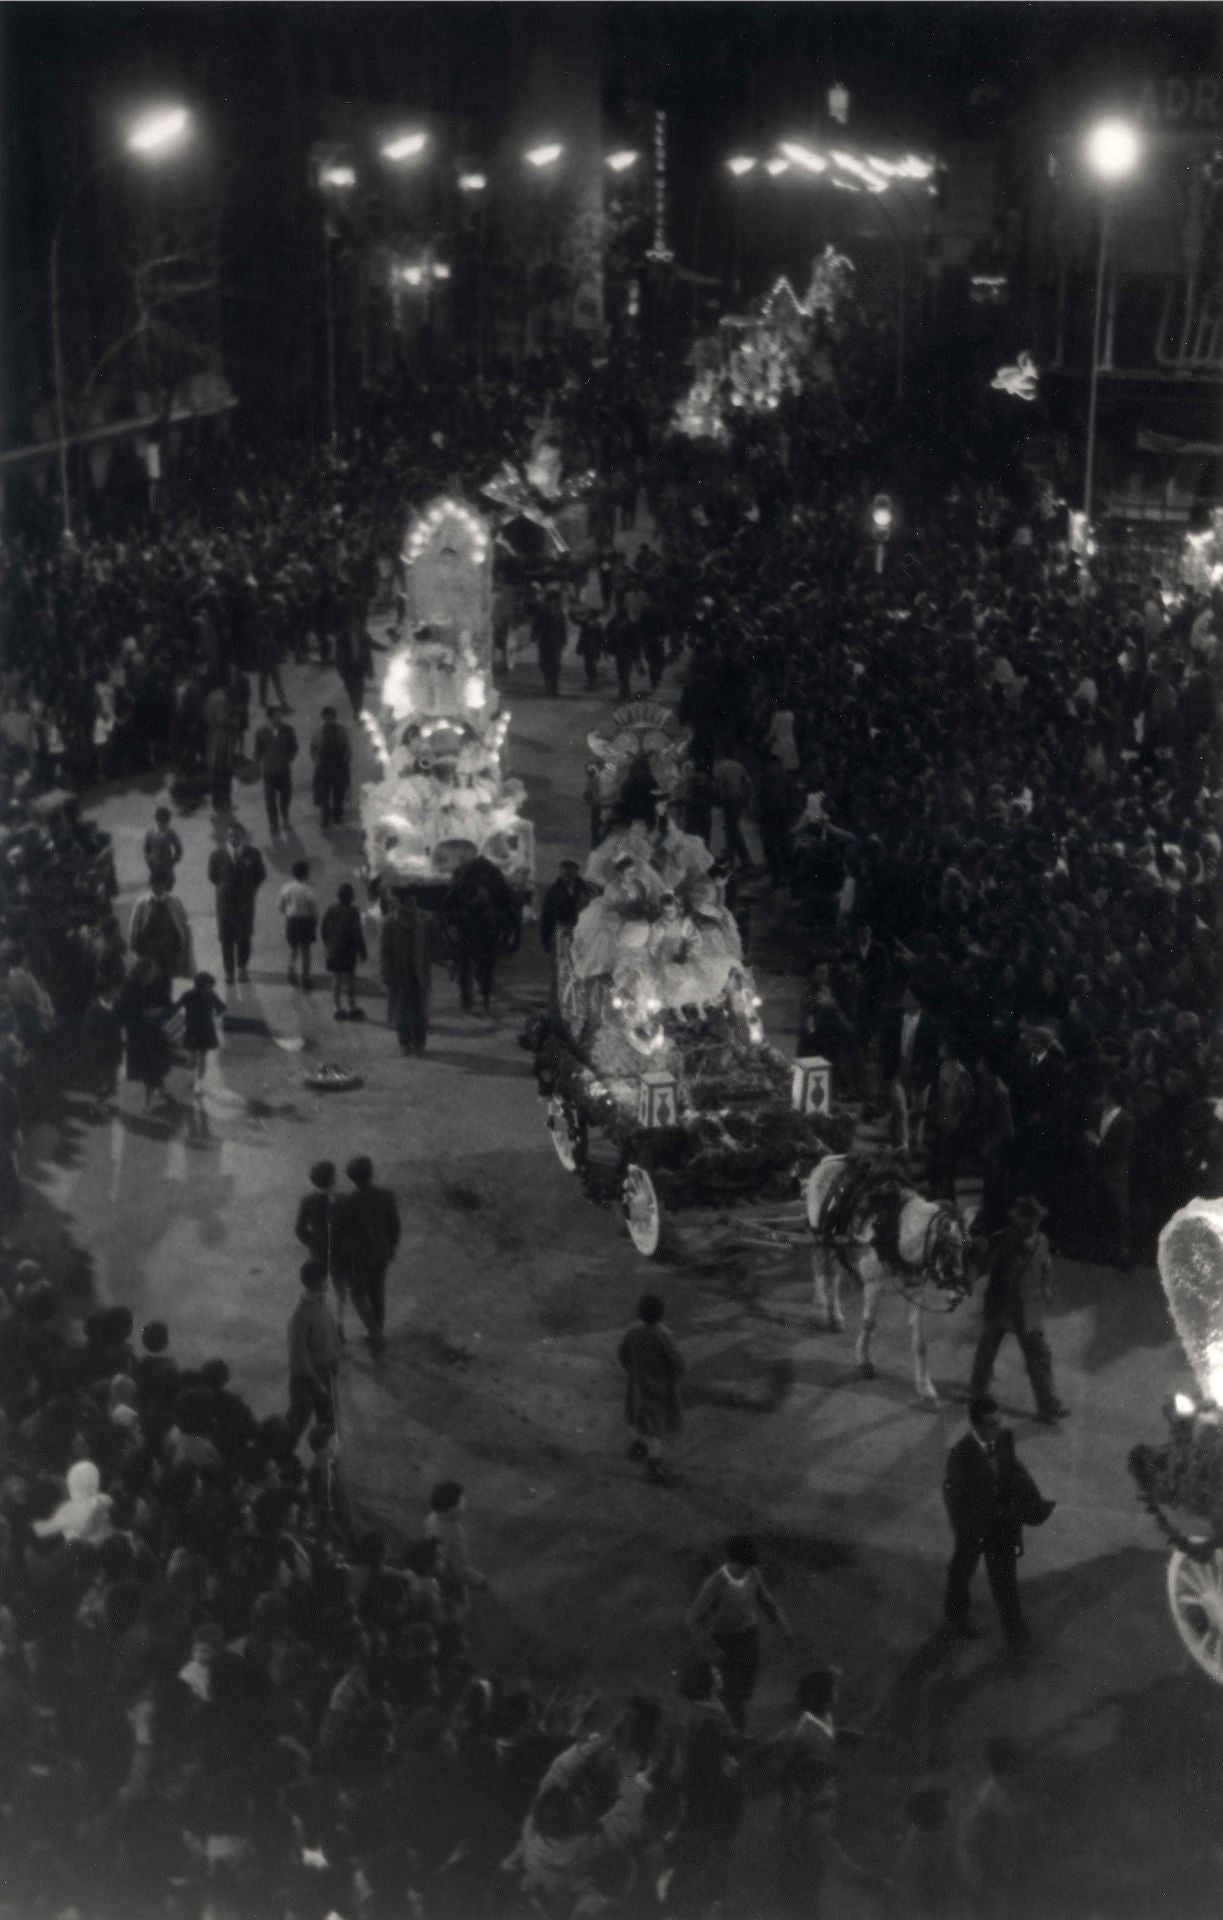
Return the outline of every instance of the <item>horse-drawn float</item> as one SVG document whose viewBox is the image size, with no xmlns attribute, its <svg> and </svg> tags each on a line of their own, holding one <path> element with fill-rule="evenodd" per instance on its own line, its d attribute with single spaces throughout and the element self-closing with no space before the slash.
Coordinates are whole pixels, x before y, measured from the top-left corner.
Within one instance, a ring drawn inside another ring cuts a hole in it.
<svg viewBox="0 0 1223 1920">
<path fill-rule="evenodd" d="M 1143 1500 L 1172 1549 L 1167 1572 L 1168 1601 L 1176 1629 L 1191 1658 L 1217 1683 L 1223 1684 L 1223 1199 L 1195 1199 L 1173 1216 L 1159 1238 L 1159 1270 L 1177 1330 L 1195 1376 L 1197 1392 L 1176 1391 L 1165 1407 L 1170 1437 L 1161 1445 L 1142 1444 L 1133 1449 L 1128 1463 Z"/>
<path fill-rule="evenodd" d="M 801 1179 L 829 1148 L 846 1144 L 849 1128 L 830 1113 L 828 1074 L 784 1060 L 765 1040 L 756 987 L 702 840 L 679 831 L 666 809 L 683 776 L 687 737 L 678 733 L 668 708 L 639 701 L 614 711 L 611 733 L 588 736 L 614 825 L 586 863 L 586 881 L 595 892 L 569 936 L 558 938 L 553 1009 L 529 1035 L 550 1138 L 562 1167 L 582 1178 L 590 1196 L 620 1208 L 632 1243 L 645 1258 L 662 1252 L 678 1211 L 748 1198 L 796 1196 Z"/>
</svg>

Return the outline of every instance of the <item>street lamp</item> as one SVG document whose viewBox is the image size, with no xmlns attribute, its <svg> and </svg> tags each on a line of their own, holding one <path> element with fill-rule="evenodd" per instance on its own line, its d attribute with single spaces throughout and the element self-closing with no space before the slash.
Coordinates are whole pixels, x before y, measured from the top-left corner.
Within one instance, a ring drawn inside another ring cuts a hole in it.
<svg viewBox="0 0 1223 1920">
<path fill-rule="evenodd" d="M 486 190 L 487 184 L 487 176 L 481 172 L 463 172 L 458 175 L 458 185 L 461 192 L 468 193 L 480 193 Z"/>
<path fill-rule="evenodd" d="M 782 156 L 774 156 L 765 163 L 765 169 L 769 176 L 776 178 L 786 173 L 790 169 L 791 163 L 789 159 Z"/>
<path fill-rule="evenodd" d="M 384 158 L 399 164 L 419 158 L 422 154 L 427 143 L 427 133 L 415 129 L 383 144 L 381 151 Z"/>
<path fill-rule="evenodd" d="M 635 166 L 640 156 L 635 150 L 619 150 L 606 156 L 606 164 L 611 171 L 618 174 L 623 173 Z"/>
<path fill-rule="evenodd" d="M 1094 308 L 1085 456 L 1083 512 L 1089 530 L 1092 516 L 1101 335 L 1112 200 L 1106 190 L 1101 195 L 1100 233 Z M 1098 121 L 1090 130 L 1084 142 L 1084 155 L 1090 169 L 1105 188 L 1131 175 L 1141 158 L 1142 144 L 1138 132 L 1129 122 L 1115 117 Z"/>
<path fill-rule="evenodd" d="M 757 164 L 756 158 L 745 155 L 737 155 L 730 158 L 726 163 L 731 174 L 737 178 L 741 177 L 751 172 Z"/>
<path fill-rule="evenodd" d="M 71 508 L 68 474 L 68 447 L 65 415 L 60 276 L 61 243 L 67 215 L 88 183 L 132 152 L 146 162 L 156 162 L 182 145 L 193 133 L 190 112 L 183 106 L 166 106 L 146 112 L 130 125 L 123 145 L 105 154 L 82 174 L 71 187 L 56 220 L 50 244 L 49 277 L 58 454 L 64 536 L 71 536 Z"/>
<path fill-rule="evenodd" d="M 317 183 L 324 196 L 323 216 L 325 337 L 326 351 L 326 371 L 329 437 L 334 444 L 337 434 L 335 327 L 332 260 L 332 241 L 334 236 L 329 203 L 340 204 L 344 195 L 356 186 L 358 177 L 355 167 L 341 159 L 323 157 L 317 169 Z"/>
<path fill-rule="evenodd" d="M 560 143 L 551 142 L 538 145 L 525 152 L 524 159 L 536 169 L 541 170 L 553 165 L 561 156 L 564 150 Z"/>
<path fill-rule="evenodd" d="M 742 216 L 743 184 L 758 165 L 756 158 L 742 153 L 731 157 L 726 164 L 735 183 L 734 206 L 732 292 L 737 298 L 741 285 Z"/>
</svg>

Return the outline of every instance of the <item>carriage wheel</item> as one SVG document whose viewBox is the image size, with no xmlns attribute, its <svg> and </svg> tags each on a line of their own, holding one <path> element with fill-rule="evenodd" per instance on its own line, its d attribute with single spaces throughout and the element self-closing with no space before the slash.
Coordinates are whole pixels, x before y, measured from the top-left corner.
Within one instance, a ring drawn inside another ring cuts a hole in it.
<svg viewBox="0 0 1223 1920">
<path fill-rule="evenodd" d="M 546 1112 L 546 1122 L 555 1152 L 563 1168 L 568 1172 L 577 1172 L 584 1145 L 584 1123 L 579 1119 L 572 1119 L 566 1103 L 560 1095 L 553 1094 L 549 1100 Z"/>
<path fill-rule="evenodd" d="M 1182 1641 L 1194 1659 L 1216 1683 L 1223 1683 L 1223 1550 L 1216 1548 L 1208 1560 L 1201 1561 L 1179 1550 L 1172 1552 L 1168 1572 L 1168 1597 L 1174 1621 Z"/>
<path fill-rule="evenodd" d="M 622 1206 L 630 1237 L 638 1252 L 645 1258 L 657 1258 L 662 1242 L 663 1210 L 650 1174 L 638 1165 L 630 1163 L 625 1172 L 622 1193 Z"/>
</svg>

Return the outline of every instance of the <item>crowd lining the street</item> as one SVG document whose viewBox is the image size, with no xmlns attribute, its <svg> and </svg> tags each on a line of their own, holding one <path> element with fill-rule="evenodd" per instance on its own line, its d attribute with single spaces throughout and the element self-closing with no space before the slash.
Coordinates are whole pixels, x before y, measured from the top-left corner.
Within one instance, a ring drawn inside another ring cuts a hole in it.
<svg viewBox="0 0 1223 1920">
<path fill-rule="evenodd" d="M 106 845 L 56 787 L 207 754 L 204 702 L 255 669 L 284 706 L 275 671 L 312 631 L 320 654 L 352 655 L 408 499 L 428 494 L 462 454 L 496 450 L 524 428 L 525 390 L 409 445 L 372 413 L 361 438 L 290 483 L 287 464 L 240 464 L 229 509 L 69 549 L 18 542 L 5 552 L 2 614 L 17 639 L 6 728 L 0 1178 L 6 1239 L 0 1354 L 6 1474 L 0 1499 L 0 1785 L 9 1911 L 264 1916 L 469 1916 L 506 1907 L 566 1916 L 710 1913 L 725 1898 L 731 1849 L 749 1791 L 774 1800 L 779 1911 L 814 1913 L 837 1810 L 836 1674 L 823 1667 L 802 1678 L 791 1723 L 763 1744 L 746 1737 L 741 1667 L 702 1657 L 682 1670 L 674 1699 L 634 1697 L 618 1710 L 485 1671 L 479 1656 L 480 1574 L 465 1535 L 462 1488 L 442 1482 L 406 1546 L 356 1525 L 325 1403 L 257 1421 L 218 1358 L 196 1366 L 120 1307 L 75 1322 L 20 1242 L 20 1082 L 60 1028 L 88 1026 L 130 983 Z M 905 530 L 901 576 L 872 574 L 859 517 L 876 458 L 848 385 L 801 397 L 717 450 L 670 438 L 664 387 L 616 366 L 557 399 L 571 450 L 598 462 L 623 521 L 644 485 L 659 544 L 571 599 L 594 680 L 609 653 L 624 693 L 668 651 L 691 650 L 682 710 L 695 735 L 685 825 L 708 834 L 719 809 L 729 861 L 744 864 L 743 813 L 758 817 L 778 916 L 797 919 L 816 958 L 799 1050 L 822 1051 L 864 1098 L 884 1102 L 944 1190 L 973 1161 L 998 1225 L 1017 1192 L 1037 1194 L 1065 1246 L 1085 1178 L 1096 1195 L 1092 1245 L 1125 1266 L 1217 1152 L 1219 652 L 1208 608 L 1097 574 L 1090 586 L 1032 500 L 964 482 Z M 953 1835 L 942 1788 L 915 1791 L 887 1896 L 904 1915 L 991 1911 L 981 1873 L 1024 1871 L 1011 1779 L 1020 1756 L 999 1742 L 977 1800 Z M 767 1599 L 751 1540 L 735 1539 L 722 1571 Z M 303 1270 L 303 1299 L 319 1295 L 329 1269 L 312 1258 Z"/>
</svg>

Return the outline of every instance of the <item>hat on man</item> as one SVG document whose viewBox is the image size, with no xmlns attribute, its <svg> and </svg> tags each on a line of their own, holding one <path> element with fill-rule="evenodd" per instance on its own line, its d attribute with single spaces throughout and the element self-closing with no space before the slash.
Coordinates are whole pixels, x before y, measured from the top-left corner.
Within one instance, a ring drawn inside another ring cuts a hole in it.
<svg viewBox="0 0 1223 1920">
<path fill-rule="evenodd" d="M 1016 1199 L 1009 1212 L 1009 1219 L 1016 1224 L 1029 1230 L 1035 1230 L 1048 1215 L 1048 1211 L 1035 1196 L 1027 1195 Z"/>
</svg>

